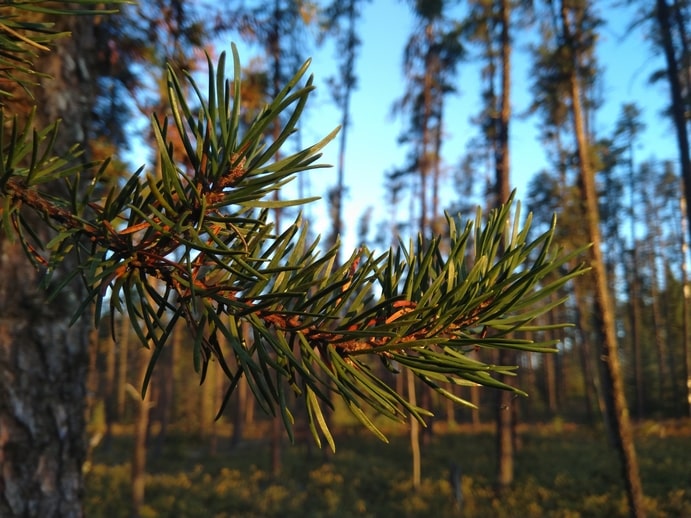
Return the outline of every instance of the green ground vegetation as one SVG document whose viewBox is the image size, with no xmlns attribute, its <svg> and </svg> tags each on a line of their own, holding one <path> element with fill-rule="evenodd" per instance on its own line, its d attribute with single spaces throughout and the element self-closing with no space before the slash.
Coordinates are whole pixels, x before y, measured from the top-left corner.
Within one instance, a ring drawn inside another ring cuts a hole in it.
<svg viewBox="0 0 691 518">
<path fill-rule="evenodd" d="M 269 474 L 269 431 L 258 426 L 239 447 L 230 449 L 229 430 L 218 424 L 216 442 L 184 434 L 171 434 L 159 454 L 150 455 L 145 516 L 158 517 L 380 517 L 508 517 L 610 518 L 627 516 L 626 502 L 616 455 L 603 430 L 556 422 L 545 425 L 533 425 L 520 429 L 516 484 L 512 490 L 498 497 L 493 488 L 494 466 L 494 436 L 490 428 L 472 430 L 463 424 L 451 428 L 438 424 L 423 450 L 423 486 L 416 492 L 411 487 L 409 446 L 405 428 L 389 430 L 391 442 L 387 446 L 359 427 L 342 430 L 337 439 L 338 450 L 334 456 L 317 450 L 307 436 L 283 450 L 283 471 L 277 478 Z M 637 424 L 637 437 L 648 517 L 691 517 L 691 422 Z M 87 477 L 86 516 L 129 517 L 129 464 L 130 438 L 126 429 L 121 429 L 109 445 L 96 449 Z"/>
</svg>

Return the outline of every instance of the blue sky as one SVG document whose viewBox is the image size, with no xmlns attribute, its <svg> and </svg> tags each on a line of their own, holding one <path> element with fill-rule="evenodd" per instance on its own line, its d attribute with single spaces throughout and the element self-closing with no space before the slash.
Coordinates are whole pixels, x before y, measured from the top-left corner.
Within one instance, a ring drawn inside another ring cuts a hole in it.
<svg viewBox="0 0 691 518">
<path fill-rule="evenodd" d="M 392 104 L 404 91 L 402 55 L 406 41 L 414 26 L 407 2 L 400 0 L 376 0 L 365 5 L 359 28 L 362 44 L 357 63 L 358 88 L 352 97 L 346 161 L 345 229 L 343 239 L 346 256 L 356 245 L 358 220 L 369 207 L 373 208 L 373 226 L 388 217 L 387 198 L 384 182 L 385 172 L 403 164 L 408 149 L 396 143 L 405 121 L 391 116 Z M 631 11 L 610 7 L 613 1 L 602 1 L 599 14 L 605 21 L 598 43 L 599 62 L 604 71 L 602 86 L 606 103 L 597 113 L 596 132 L 604 136 L 614 127 L 623 103 L 635 102 L 642 111 L 647 126 L 636 153 L 637 161 L 652 158 L 676 160 L 674 133 L 670 121 L 659 116 L 668 102 L 665 83 L 649 85 L 650 74 L 664 65 L 661 56 L 654 56 L 643 30 L 630 31 Z M 459 92 L 448 100 L 445 117 L 447 139 L 442 150 L 446 167 L 450 169 L 456 166 L 465 152 L 469 139 L 477 135 L 477 129 L 469 122 L 479 108 L 479 75 L 477 61 L 470 60 L 460 63 L 457 84 Z M 333 105 L 330 94 L 325 84 L 327 78 L 335 73 L 337 65 L 332 47 L 317 48 L 305 47 L 305 53 L 312 57 L 311 73 L 315 76 L 316 91 L 301 122 L 303 146 L 309 145 L 319 140 L 340 123 L 340 115 Z M 512 184 L 518 189 L 518 200 L 525 196 L 527 184 L 532 176 L 548 166 L 538 135 L 538 120 L 534 117 L 517 117 L 512 120 L 510 136 Z M 512 107 L 514 114 L 524 113 L 530 102 L 530 63 L 525 43 L 531 35 L 523 33 L 516 40 L 513 54 Z M 336 182 L 336 167 L 309 172 L 309 195 L 324 196 Z M 330 227 L 324 199 L 307 208 L 314 233 L 327 234 Z M 241 63 L 246 67 L 257 52 L 238 40 Z M 335 140 L 325 150 L 322 162 L 336 165 L 338 146 Z M 450 172 L 445 189 L 448 198 L 455 196 Z M 228 50 L 230 41 L 219 42 L 219 51 Z M 409 205 L 404 201 L 398 211 L 401 216 Z"/>
<path fill-rule="evenodd" d="M 403 162 L 407 150 L 396 144 L 403 122 L 391 117 L 391 104 L 403 94 L 402 52 L 413 25 L 406 2 L 394 0 L 378 0 L 365 6 L 360 29 L 363 43 L 357 63 L 358 87 L 352 98 L 351 124 L 346 155 L 346 178 L 348 193 L 345 203 L 346 223 L 344 243 L 348 249 L 355 246 L 357 222 L 367 207 L 375 207 L 375 219 L 384 219 L 387 215 L 384 173 Z M 664 82 L 650 86 L 648 79 L 653 71 L 663 66 L 662 58 L 653 56 L 649 42 L 645 41 L 643 33 L 627 31 L 631 13 L 620 9 L 608 8 L 600 13 L 606 21 L 598 46 L 600 64 L 604 68 L 603 93 L 607 104 L 597 113 L 596 131 L 603 136 L 614 127 L 623 103 L 636 102 L 643 113 L 647 126 L 636 155 L 640 159 L 677 159 L 671 122 L 659 116 L 667 103 L 667 93 Z M 478 73 L 476 63 L 461 63 L 458 79 L 459 94 L 450 99 L 445 117 L 449 137 L 443 151 L 447 167 L 456 165 L 466 149 L 467 140 L 478 133 L 468 121 L 478 110 Z M 518 190 L 518 199 L 525 195 L 527 183 L 534 174 L 548 166 L 539 142 L 536 118 L 516 118 L 512 123 L 510 139 L 511 150 L 512 182 Z M 340 116 L 331 104 L 328 91 L 322 85 L 312 101 L 312 110 L 303 124 L 304 145 L 318 139 L 339 123 Z M 524 112 L 530 101 L 530 64 L 524 45 L 520 41 L 514 52 L 513 103 L 514 114 Z M 331 49 L 313 49 L 312 71 L 319 86 L 334 69 L 334 56 Z M 312 194 L 324 196 L 328 187 L 335 184 L 337 172 L 334 168 L 313 172 L 310 181 Z M 323 209 L 325 202 L 318 202 L 311 212 L 316 233 L 328 232 L 329 224 Z M 336 164 L 338 146 L 333 142 L 323 154 L 326 162 Z M 408 203 L 403 203 L 399 212 L 406 209 Z M 450 185 L 447 190 L 450 196 L 453 190 Z"/>
</svg>

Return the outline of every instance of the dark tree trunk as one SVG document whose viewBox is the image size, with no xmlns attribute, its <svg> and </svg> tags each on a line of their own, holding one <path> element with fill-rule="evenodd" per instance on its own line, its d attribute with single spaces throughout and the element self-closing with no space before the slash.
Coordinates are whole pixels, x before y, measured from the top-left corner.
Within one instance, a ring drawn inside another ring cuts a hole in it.
<svg viewBox="0 0 691 518">
<path fill-rule="evenodd" d="M 39 285 L 40 275 L 25 257 L 20 244 L 12 243 L 0 230 L 0 466 L 0 516 L 82 517 L 83 476 L 82 467 L 86 453 L 85 430 L 85 387 L 88 365 L 88 317 L 70 328 L 68 324 L 83 297 L 78 286 L 67 286 L 57 299 L 48 302 Z M 92 79 L 87 75 L 93 69 L 87 61 L 93 54 L 93 20 L 88 17 L 53 17 L 57 29 L 71 31 L 72 39 L 58 39 L 57 49 L 38 60 L 34 69 L 51 75 L 54 79 L 43 79 L 33 92 L 38 105 L 36 125 L 41 128 L 58 118 L 62 119 L 60 135 L 55 147 L 56 152 L 64 154 L 73 143 L 86 143 L 93 99 Z M 15 115 L 21 119 L 31 102 L 25 98 L 3 106 L 9 120 Z M 56 280 L 76 265 L 66 260 L 55 274 Z M 41 232 L 42 225 L 37 224 L 35 231 Z"/>
</svg>

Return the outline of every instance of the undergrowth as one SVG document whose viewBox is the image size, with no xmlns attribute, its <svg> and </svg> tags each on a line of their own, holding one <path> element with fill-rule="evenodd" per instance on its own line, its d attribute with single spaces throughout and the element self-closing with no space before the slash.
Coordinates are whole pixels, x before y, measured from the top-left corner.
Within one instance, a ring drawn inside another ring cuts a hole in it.
<svg viewBox="0 0 691 518">
<path fill-rule="evenodd" d="M 215 453 L 210 453 L 207 442 L 188 436 L 169 436 L 161 453 L 150 456 L 144 517 L 347 517 L 493 517 L 611 518 L 628 516 L 617 456 L 601 431 L 583 428 L 541 426 L 521 431 L 515 486 L 498 496 L 493 487 L 494 465 L 493 436 L 489 431 L 473 432 L 466 429 L 436 431 L 423 448 L 423 485 L 415 492 L 411 486 L 409 449 L 404 429 L 392 434 L 389 446 L 363 432 L 341 433 L 337 438 L 337 453 L 331 457 L 304 442 L 283 448 L 283 466 L 280 476 L 270 475 L 268 440 L 252 438 L 233 450 L 228 447 L 228 439 L 221 437 Z M 641 427 L 636 437 L 649 518 L 691 517 L 691 450 L 687 433 L 663 434 L 656 428 L 650 433 Z M 115 439 L 110 447 L 97 450 L 87 478 L 86 516 L 130 517 L 130 473 L 127 435 Z"/>
</svg>

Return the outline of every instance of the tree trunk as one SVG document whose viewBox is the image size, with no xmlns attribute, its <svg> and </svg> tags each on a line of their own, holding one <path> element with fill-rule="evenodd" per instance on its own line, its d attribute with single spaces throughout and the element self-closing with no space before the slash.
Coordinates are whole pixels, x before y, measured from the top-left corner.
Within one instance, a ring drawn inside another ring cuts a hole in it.
<svg viewBox="0 0 691 518">
<path fill-rule="evenodd" d="M 657 397 L 659 401 L 669 401 L 670 396 L 675 403 L 680 399 L 677 389 L 677 382 L 671 358 L 668 350 L 665 332 L 668 328 L 668 324 L 660 308 L 659 276 L 656 251 L 664 249 L 661 243 L 662 228 L 658 213 L 649 197 L 645 195 L 646 218 L 649 222 L 649 235 L 647 239 L 649 244 L 646 257 L 648 267 L 651 273 L 650 287 L 652 328 L 658 363 L 657 370 Z"/>
<path fill-rule="evenodd" d="M 121 422 L 125 417 L 126 400 L 127 373 L 128 369 L 129 342 L 131 327 L 130 321 L 127 315 L 120 315 L 120 330 L 118 340 L 118 360 L 115 391 L 116 391 L 116 419 Z"/>
<path fill-rule="evenodd" d="M 625 397 L 624 388 L 619 361 L 614 314 L 614 306 L 608 286 L 600 237 L 598 199 L 594 174 L 589 156 L 588 144 L 584 128 L 580 87 L 577 75 L 577 51 L 579 38 L 573 34 L 570 25 L 568 9 L 562 2 L 561 9 L 561 19 L 564 39 L 571 53 L 571 65 L 569 69 L 569 90 L 574 131 L 576 140 L 580 172 L 580 180 L 585 208 L 585 215 L 588 238 L 592 245 L 590 249 L 592 270 L 595 285 L 594 314 L 597 324 L 596 328 L 601 342 L 601 358 L 603 362 L 603 373 L 608 414 L 612 429 L 615 433 L 616 445 L 621 461 L 622 474 L 626 486 L 630 515 L 637 518 L 645 516 L 643 504 L 643 491 L 633 437 L 633 433 Z"/>
<path fill-rule="evenodd" d="M 112 426 L 115 421 L 117 413 L 115 394 L 116 372 L 116 354 L 117 348 L 110 331 L 105 339 L 107 345 L 106 358 L 105 377 L 103 390 L 104 406 L 105 427 L 104 447 L 110 447 L 112 436 Z"/>
<path fill-rule="evenodd" d="M 357 0 L 349 0 L 345 8 L 347 19 L 347 34 L 344 47 L 339 50 L 344 53 L 343 61 L 340 66 L 340 84 L 334 97 L 341 110 L 341 128 L 339 137 L 337 171 L 337 184 L 330 197 L 332 216 L 332 232 L 327 244 L 332 246 L 340 238 L 343 231 L 343 208 L 346 188 L 345 183 L 345 164 L 347 141 L 350 119 L 350 105 L 352 93 L 356 85 L 355 66 L 356 51 L 359 43 L 356 31 L 356 20 L 358 16 L 356 5 Z M 340 247 L 335 258 L 335 265 L 341 265 Z"/>
<path fill-rule="evenodd" d="M 511 44 L 509 32 L 510 12 L 510 5 L 509 0 L 499 0 L 499 23 L 501 27 L 501 96 L 499 110 L 499 118 L 496 122 L 497 134 L 494 145 L 496 174 L 495 181 L 495 205 L 498 206 L 507 201 L 510 195 L 509 131 L 509 126 L 511 110 L 510 102 L 511 70 Z M 514 467 L 515 421 L 512 409 L 513 392 L 501 390 L 498 394 L 496 412 L 497 438 L 497 485 L 500 490 L 506 489 L 513 484 L 514 476 Z M 507 349 L 502 349 L 499 354 L 499 363 L 503 365 L 512 365 L 516 363 L 517 356 L 514 351 Z M 504 377 L 503 381 L 511 383 L 510 377 Z"/>
<path fill-rule="evenodd" d="M 598 385 L 597 377 L 593 373 L 590 335 L 590 324 L 586 318 L 584 309 L 588 304 L 580 282 L 574 283 L 574 296 L 576 301 L 577 321 L 576 328 L 580 335 L 579 352 L 579 356 L 584 382 L 584 387 L 587 422 L 592 426 L 596 421 L 593 400 L 597 401 L 597 406 L 601 416 L 605 416 L 604 407 L 604 403 Z"/>
<path fill-rule="evenodd" d="M 410 437 L 412 464 L 412 486 L 414 490 L 419 490 L 421 483 L 421 461 L 420 438 L 420 424 L 416 418 L 410 415 Z M 412 406 L 417 405 L 414 375 L 411 370 L 407 370 L 406 373 L 408 399 Z"/>
<path fill-rule="evenodd" d="M 0 466 L 0 516 L 82 517 L 83 476 L 82 467 L 86 454 L 85 431 L 85 386 L 88 364 L 88 317 L 70 327 L 69 322 L 83 297 L 78 285 L 67 286 L 56 299 L 48 302 L 39 285 L 40 275 L 26 258 L 20 244 L 11 242 L 0 231 Z M 56 29 L 70 31 L 72 39 L 63 38 L 57 41 L 55 50 L 36 62 L 34 69 L 51 75 L 53 79 L 43 79 L 33 92 L 37 103 L 36 126 L 41 128 L 59 118 L 63 118 L 55 153 L 65 153 L 73 143 L 86 143 L 93 99 L 92 78 L 87 74 L 93 69 L 87 61 L 93 54 L 93 20 L 89 17 L 54 17 Z M 20 120 L 30 102 L 25 98 L 6 103 L 8 121 L 16 114 Z M 55 273 L 55 282 L 76 266 L 69 259 Z M 34 230 L 40 233 L 44 225 L 37 225 Z"/>
<path fill-rule="evenodd" d="M 158 360 L 158 372 L 159 382 L 158 397 L 156 403 L 157 416 L 160 421 L 160 427 L 153 446 L 153 454 L 156 456 L 162 452 L 168 433 L 169 424 L 174 420 L 175 402 L 175 372 L 178 356 L 178 351 L 182 348 L 184 338 L 183 327 L 178 325 L 173 331 L 170 342 L 166 347 L 168 348 L 163 353 L 163 357 Z"/>
<path fill-rule="evenodd" d="M 279 476 L 282 470 L 282 436 L 284 432 L 284 425 L 280 413 L 278 413 L 271 418 L 270 443 L 270 450 L 271 472 L 272 476 L 277 477 Z"/>
<path fill-rule="evenodd" d="M 147 441 L 151 404 L 151 387 L 150 385 L 143 398 L 139 397 L 140 391 L 150 358 L 149 350 L 141 348 L 139 352 L 139 373 L 136 386 L 133 392 L 133 398 L 137 407 L 137 415 L 134 425 L 134 445 L 132 455 L 131 474 L 132 504 L 132 516 L 136 518 L 140 516 L 145 497 L 145 488 L 147 452 Z"/>
<path fill-rule="evenodd" d="M 473 385 L 469 387 L 470 397 L 470 402 L 477 408 L 471 410 L 471 422 L 473 430 L 479 430 L 480 426 L 482 423 L 482 417 L 480 409 L 481 406 L 480 401 L 480 387 L 477 385 Z"/>
<path fill-rule="evenodd" d="M 627 269 L 628 273 L 627 280 L 629 296 L 629 311 L 631 346 L 631 351 L 633 360 L 633 364 L 635 393 L 635 415 L 637 419 L 643 419 L 645 416 L 644 401 L 644 384 L 643 365 L 639 327 L 641 320 L 641 315 L 638 273 L 639 269 L 638 260 L 638 254 L 636 248 L 637 244 L 634 242 L 631 255 L 631 267 Z"/>
<path fill-rule="evenodd" d="M 250 398 L 248 398 L 248 385 L 246 376 L 243 376 L 238 383 L 237 390 L 237 399 L 236 403 L 233 407 L 232 414 L 232 426 L 231 447 L 235 448 L 239 445 L 243 438 L 245 424 L 248 424 L 248 405 Z M 250 327 L 248 322 L 242 322 L 242 334 L 249 347 L 252 345 L 252 336 Z"/>
<path fill-rule="evenodd" d="M 551 418 L 556 417 L 558 412 L 557 397 L 556 365 L 555 355 L 553 354 L 544 355 L 545 379 L 547 402 L 547 407 Z"/>
<path fill-rule="evenodd" d="M 683 368 L 683 378 L 685 382 L 685 389 L 686 400 L 684 403 L 684 415 L 691 418 L 691 358 L 689 338 L 689 299 L 691 295 L 688 284 L 687 258 L 688 256 L 688 242 L 686 233 L 688 221 L 682 216 L 682 225 L 681 244 L 680 248 L 681 256 L 682 290 L 682 342 Z M 686 202 L 686 198 L 682 195 L 680 202 L 683 215 Z"/>
</svg>

